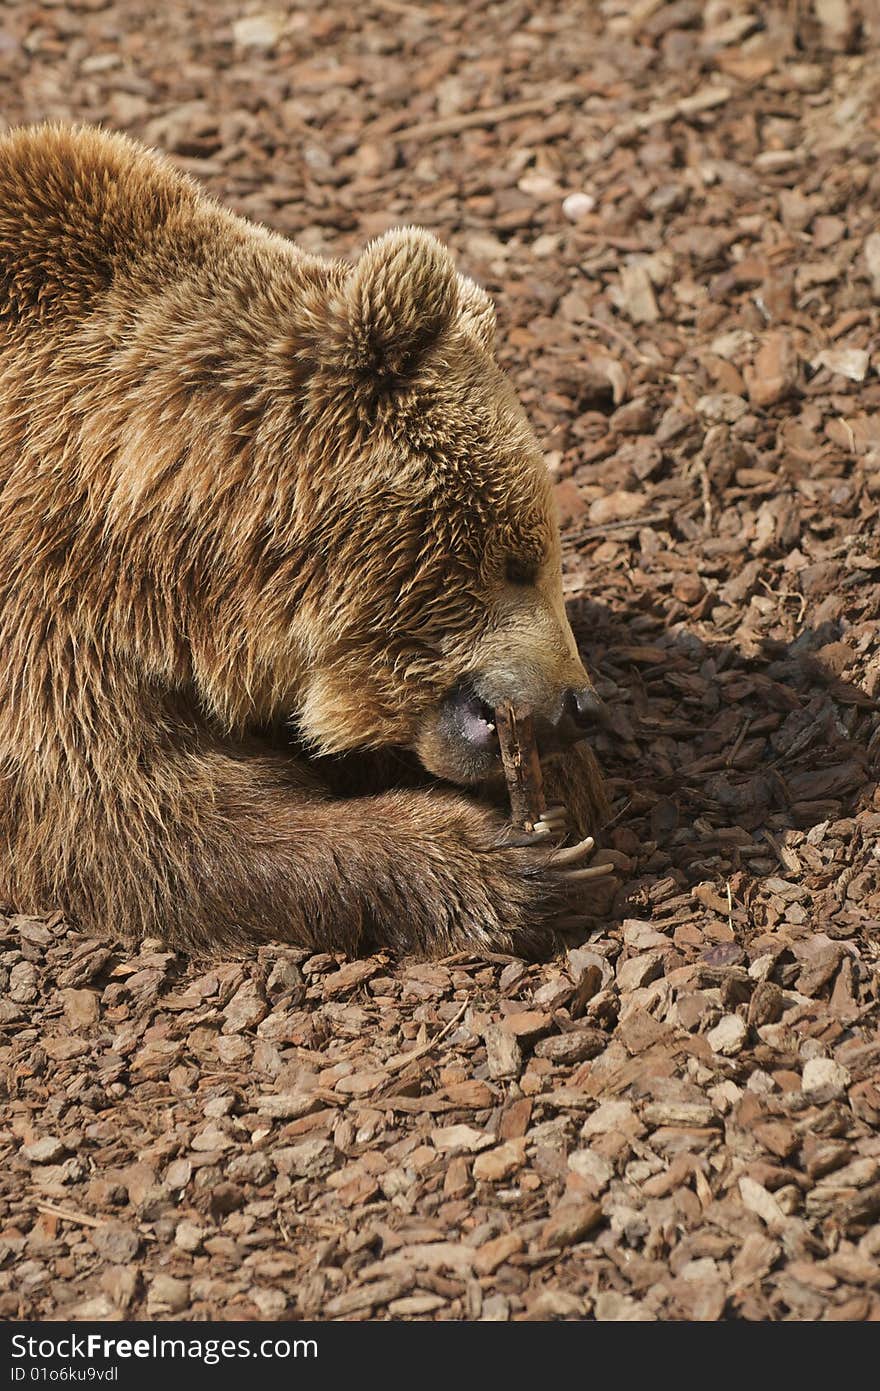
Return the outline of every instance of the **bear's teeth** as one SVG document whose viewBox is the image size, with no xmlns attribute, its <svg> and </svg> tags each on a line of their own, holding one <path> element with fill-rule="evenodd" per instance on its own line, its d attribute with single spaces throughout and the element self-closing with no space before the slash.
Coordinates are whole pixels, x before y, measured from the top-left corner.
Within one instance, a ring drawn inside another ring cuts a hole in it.
<svg viewBox="0 0 880 1391">
<path fill-rule="evenodd" d="M 494 733 L 496 728 L 494 724 L 495 723 L 487 722 L 486 723 L 487 730 L 491 733 Z"/>
</svg>

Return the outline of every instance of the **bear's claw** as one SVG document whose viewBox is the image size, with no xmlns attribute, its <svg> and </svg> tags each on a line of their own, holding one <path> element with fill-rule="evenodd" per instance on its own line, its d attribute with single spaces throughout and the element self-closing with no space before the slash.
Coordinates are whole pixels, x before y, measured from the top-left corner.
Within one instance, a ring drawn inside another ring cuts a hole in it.
<svg viewBox="0 0 880 1391">
<path fill-rule="evenodd" d="M 583 861 L 589 858 L 595 849 L 594 837 L 588 836 L 573 846 L 553 849 L 545 863 L 545 867 L 553 881 L 566 887 L 605 877 L 614 872 L 614 866 L 606 863 L 587 867 L 581 867 Z M 506 844 L 523 848 L 539 847 L 565 833 L 565 808 L 559 805 L 549 808 L 531 832 L 518 834 Z"/>
<path fill-rule="evenodd" d="M 567 810 L 563 804 L 554 804 L 546 809 L 531 830 L 522 830 L 515 827 L 510 828 L 505 844 L 524 848 L 546 844 L 548 840 L 562 838 L 567 831 Z"/>
<path fill-rule="evenodd" d="M 592 837 L 588 837 L 570 848 L 555 850 L 551 856 L 550 863 L 554 868 L 575 863 L 593 850 L 595 843 Z"/>
<path fill-rule="evenodd" d="M 565 832 L 567 825 L 567 810 L 563 804 L 554 804 L 546 809 L 534 826 L 534 831 L 539 833 L 560 835 Z"/>
<path fill-rule="evenodd" d="M 589 857 L 595 848 L 595 843 L 593 837 L 587 837 L 571 848 L 555 850 L 550 857 L 549 866 L 555 877 L 564 881 L 566 886 L 604 877 L 613 872 L 612 864 L 603 864 L 582 868 L 565 868 L 571 865 L 577 865 L 583 860 Z M 561 869 L 562 873 L 555 873 Z"/>
<path fill-rule="evenodd" d="M 600 864 L 592 867 L 565 872 L 559 876 L 567 884 L 574 884 L 604 877 L 614 872 L 614 866 L 610 864 Z"/>
</svg>

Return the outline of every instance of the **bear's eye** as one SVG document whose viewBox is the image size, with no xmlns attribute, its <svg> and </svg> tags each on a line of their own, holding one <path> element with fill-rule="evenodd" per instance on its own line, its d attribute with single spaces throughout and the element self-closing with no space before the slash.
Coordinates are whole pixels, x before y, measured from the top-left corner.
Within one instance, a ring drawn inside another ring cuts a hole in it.
<svg viewBox="0 0 880 1391">
<path fill-rule="evenodd" d="M 514 557 L 508 557 L 506 561 L 506 578 L 509 583 L 517 585 L 525 585 L 534 584 L 537 578 L 538 566 L 532 561 L 528 561 Z"/>
</svg>

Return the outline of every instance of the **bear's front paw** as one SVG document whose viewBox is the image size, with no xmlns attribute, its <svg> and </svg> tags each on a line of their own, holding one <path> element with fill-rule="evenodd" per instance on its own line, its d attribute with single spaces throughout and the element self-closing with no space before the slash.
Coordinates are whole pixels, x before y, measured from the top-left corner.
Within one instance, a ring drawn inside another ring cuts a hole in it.
<svg viewBox="0 0 880 1391">
<path fill-rule="evenodd" d="M 589 865 L 597 847 L 592 836 L 585 837 L 572 846 L 546 848 L 564 835 L 567 825 L 567 810 L 562 804 L 556 804 L 546 811 L 531 833 L 520 832 L 513 828 L 505 835 L 506 846 L 533 852 L 530 863 L 524 865 L 524 873 L 540 882 L 548 898 L 548 907 L 556 916 L 556 926 L 573 926 L 583 918 L 574 911 L 583 885 L 606 877 L 614 872 L 614 866 L 607 862 Z"/>
<path fill-rule="evenodd" d="M 483 846 L 478 855 L 480 890 L 473 886 L 470 920 L 463 933 L 470 945 L 531 955 L 551 950 L 557 930 L 576 928 L 586 923 L 586 908 L 578 903 L 586 886 L 613 873 L 613 865 L 606 863 L 590 864 L 596 845 L 590 836 L 569 847 L 558 844 L 568 825 L 564 806 L 550 807 L 531 833 L 510 826 L 496 827 L 493 844 Z M 479 902 L 484 912 L 476 911 Z"/>
<path fill-rule="evenodd" d="M 566 848 L 559 844 L 569 827 L 565 808 L 553 804 L 530 833 L 503 821 L 496 810 L 469 798 L 432 791 L 412 793 L 395 792 L 369 801 L 369 823 L 360 826 L 351 843 L 365 908 L 361 945 L 383 945 L 425 956 L 487 951 L 537 955 L 552 951 L 557 931 L 585 923 L 586 904 L 578 915 L 578 897 L 586 887 L 611 872 L 610 864 L 590 864 L 596 846 L 589 836 Z"/>
</svg>

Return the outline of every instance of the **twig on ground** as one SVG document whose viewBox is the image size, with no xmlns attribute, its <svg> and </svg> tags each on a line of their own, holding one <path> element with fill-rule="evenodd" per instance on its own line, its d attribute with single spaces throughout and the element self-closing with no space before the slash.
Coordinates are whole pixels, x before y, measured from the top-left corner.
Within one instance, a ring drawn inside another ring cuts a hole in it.
<svg viewBox="0 0 880 1391">
<path fill-rule="evenodd" d="M 653 127 L 679 118 L 697 115 L 725 104 L 731 98 L 732 89 L 721 86 L 708 86 L 697 92 L 673 102 L 660 104 L 625 121 L 618 122 L 602 144 L 602 156 L 608 156 L 620 144 Z"/>
<path fill-rule="evenodd" d="M 47 1201 L 41 1200 L 34 1203 L 37 1211 L 51 1215 L 63 1220 L 77 1225 L 95 1228 L 105 1225 L 105 1220 L 95 1218 L 88 1214 L 82 1212 L 68 1210 Z"/>
<path fill-rule="evenodd" d="M 480 109 L 406 127 L 391 133 L 391 138 L 396 141 L 430 139 L 472 128 L 489 127 L 523 116 L 541 113 L 552 107 L 585 97 L 585 91 L 579 87 L 569 87 L 542 97 L 528 99 Z"/>
<path fill-rule="evenodd" d="M 470 1001 L 465 1001 L 454 1017 L 430 1040 L 416 1049 L 385 1064 L 384 1068 L 386 1072 L 391 1073 L 399 1071 L 428 1053 L 451 1032 L 454 1027 L 463 1017 Z"/>
</svg>

